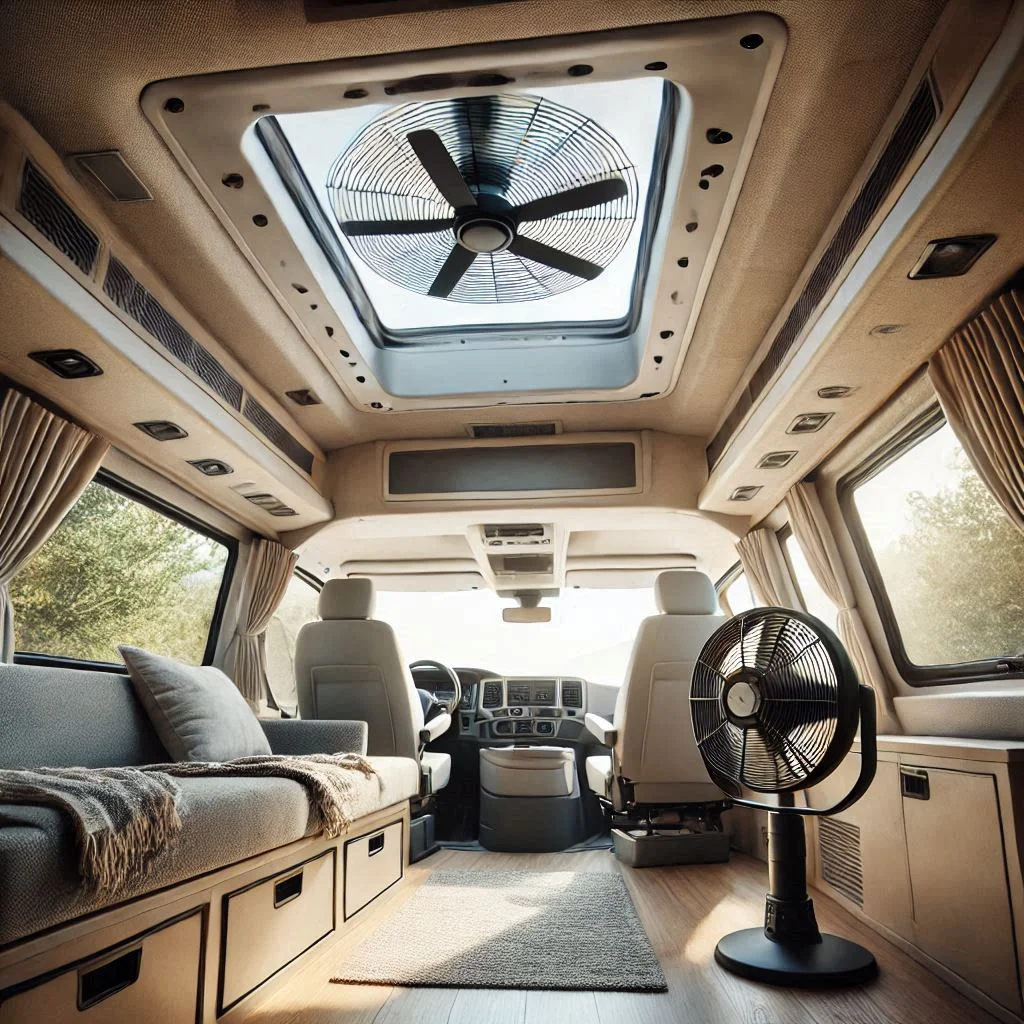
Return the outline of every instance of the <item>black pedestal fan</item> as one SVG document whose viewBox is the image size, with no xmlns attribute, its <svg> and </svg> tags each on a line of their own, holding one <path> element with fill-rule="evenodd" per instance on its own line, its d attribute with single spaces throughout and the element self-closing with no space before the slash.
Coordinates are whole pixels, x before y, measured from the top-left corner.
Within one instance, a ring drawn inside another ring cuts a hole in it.
<svg viewBox="0 0 1024 1024">
<path fill-rule="evenodd" d="M 873 956 L 861 946 L 836 936 L 820 934 L 806 886 L 804 815 L 831 815 L 851 805 L 865 792 L 874 777 L 876 762 L 874 694 L 860 683 L 841 642 L 829 628 L 809 614 L 773 607 L 755 609 L 726 621 L 706 643 L 695 666 L 690 695 L 691 715 L 697 743 L 710 775 L 734 803 L 769 811 L 768 847 L 769 879 L 764 928 L 747 929 L 724 936 L 715 950 L 716 961 L 723 967 L 746 978 L 781 985 L 843 985 L 866 981 L 878 972 Z M 824 809 L 794 806 L 794 793 L 819 783 L 836 769 L 850 749 L 860 724 L 861 770 L 855 785 L 839 803 Z M 743 797 L 745 791 L 778 794 L 778 804 L 763 803 Z"/>
</svg>

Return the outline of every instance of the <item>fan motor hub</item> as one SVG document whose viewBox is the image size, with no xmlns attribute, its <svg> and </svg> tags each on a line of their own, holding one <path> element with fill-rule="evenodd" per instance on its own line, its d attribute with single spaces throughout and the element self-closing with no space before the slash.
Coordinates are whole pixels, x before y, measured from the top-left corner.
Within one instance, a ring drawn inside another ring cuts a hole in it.
<svg viewBox="0 0 1024 1024">
<path fill-rule="evenodd" d="M 746 670 L 741 670 L 730 677 L 726 682 L 721 695 L 721 700 L 724 711 L 729 720 L 741 726 L 751 724 L 755 719 L 761 704 L 761 691 L 760 680 L 756 673 Z"/>
<path fill-rule="evenodd" d="M 477 195 L 477 205 L 456 210 L 453 228 L 457 242 L 472 253 L 485 254 L 503 251 L 511 245 L 516 236 L 516 221 L 510 204 L 500 196 L 493 193 L 480 191 Z"/>
</svg>

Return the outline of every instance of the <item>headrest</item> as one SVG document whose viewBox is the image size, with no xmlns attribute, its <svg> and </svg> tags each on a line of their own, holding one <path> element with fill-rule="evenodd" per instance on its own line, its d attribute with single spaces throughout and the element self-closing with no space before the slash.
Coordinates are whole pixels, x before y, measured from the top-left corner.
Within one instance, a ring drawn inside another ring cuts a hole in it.
<svg viewBox="0 0 1024 1024">
<path fill-rule="evenodd" d="M 712 615 L 718 612 L 717 596 L 712 581 L 705 573 L 693 570 L 670 570 L 660 574 L 655 581 L 655 595 L 657 606 L 660 612 L 670 615 Z"/>
<path fill-rule="evenodd" d="M 371 618 L 374 610 L 374 590 L 372 580 L 368 578 L 328 579 L 320 592 L 318 608 L 321 620 L 358 620 Z"/>
</svg>

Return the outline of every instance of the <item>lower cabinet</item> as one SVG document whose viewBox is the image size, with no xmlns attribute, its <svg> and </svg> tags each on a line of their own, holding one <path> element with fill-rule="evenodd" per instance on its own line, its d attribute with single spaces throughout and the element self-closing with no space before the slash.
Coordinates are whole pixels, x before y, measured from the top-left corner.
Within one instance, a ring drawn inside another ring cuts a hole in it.
<svg viewBox="0 0 1024 1024">
<path fill-rule="evenodd" d="M 224 896 L 222 932 L 222 962 L 217 1013 L 224 1012 L 335 929 L 335 895 L 336 851 L 331 849 L 318 857 Z"/>
<path fill-rule="evenodd" d="M 1002 827 L 994 775 L 917 766 L 905 761 L 899 766 L 913 906 L 914 941 L 917 946 L 1008 1009 L 1019 1012 L 1021 1006 Z"/>
<path fill-rule="evenodd" d="M 149 1024 L 195 1024 L 199 1018 L 204 921 L 204 911 L 200 908 L 101 953 L 0 993 L 0 1024 L 124 1024 L 137 1021 Z"/>
<path fill-rule="evenodd" d="M 402 877 L 404 861 L 403 848 L 403 823 L 398 821 L 375 831 L 347 841 L 344 847 L 344 913 L 346 920 L 365 906 Z"/>
</svg>

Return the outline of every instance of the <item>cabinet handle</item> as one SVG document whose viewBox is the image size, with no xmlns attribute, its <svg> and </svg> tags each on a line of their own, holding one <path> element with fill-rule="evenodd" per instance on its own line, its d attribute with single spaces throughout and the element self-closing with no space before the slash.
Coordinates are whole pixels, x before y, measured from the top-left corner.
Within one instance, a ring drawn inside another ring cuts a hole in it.
<svg viewBox="0 0 1024 1024">
<path fill-rule="evenodd" d="M 303 874 L 300 872 L 275 884 L 274 893 L 274 908 L 276 909 L 297 898 L 302 893 Z"/>
<path fill-rule="evenodd" d="M 103 964 L 89 970 L 80 970 L 78 978 L 78 995 L 77 1004 L 80 1011 L 87 1009 L 135 983 L 138 979 L 141 967 L 142 947 L 138 946 Z"/>
<path fill-rule="evenodd" d="M 371 837 L 368 842 L 368 855 L 371 857 L 383 851 L 385 843 L 385 835 L 382 831 L 379 835 Z"/>
<path fill-rule="evenodd" d="M 922 800 L 930 800 L 930 789 L 928 772 L 922 769 L 900 767 L 901 794 L 907 798 Z"/>
</svg>

